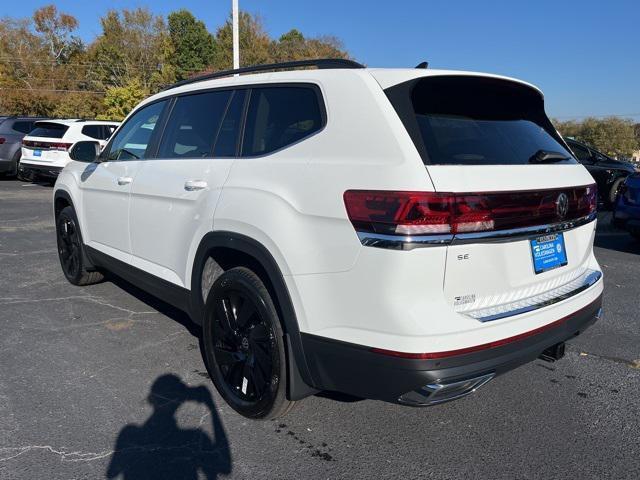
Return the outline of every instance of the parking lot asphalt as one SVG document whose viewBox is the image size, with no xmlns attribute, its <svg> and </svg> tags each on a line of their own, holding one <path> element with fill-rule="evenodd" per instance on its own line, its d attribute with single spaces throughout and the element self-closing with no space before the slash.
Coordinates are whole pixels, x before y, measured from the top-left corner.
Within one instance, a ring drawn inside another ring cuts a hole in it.
<svg viewBox="0 0 640 480">
<path fill-rule="evenodd" d="M 624 233 L 609 229 L 606 214 L 601 215 L 595 250 L 605 274 L 605 319 L 571 342 L 565 358 L 552 364 L 537 360 L 496 379 L 468 398 L 430 408 L 418 409 L 328 394 L 309 397 L 282 420 L 261 422 L 245 420 L 225 405 L 208 379 L 199 349 L 199 330 L 183 314 L 116 278 L 88 287 L 75 287 L 66 282 L 58 264 L 51 208 L 52 187 L 0 179 L 0 479 L 197 478 L 271 479 L 278 478 L 471 478 L 512 479 L 597 478 L 640 479 L 640 244 Z"/>
</svg>

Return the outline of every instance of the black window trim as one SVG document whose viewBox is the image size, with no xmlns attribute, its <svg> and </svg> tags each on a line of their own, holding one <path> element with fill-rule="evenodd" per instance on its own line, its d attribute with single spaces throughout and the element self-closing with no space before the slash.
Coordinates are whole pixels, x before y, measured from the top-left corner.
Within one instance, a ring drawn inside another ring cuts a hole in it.
<svg viewBox="0 0 640 480">
<path fill-rule="evenodd" d="M 321 87 L 316 83 L 307 81 L 301 82 L 288 81 L 290 82 L 266 82 L 253 84 L 231 85 L 191 90 L 161 97 L 138 108 L 129 116 L 131 117 L 140 110 L 159 102 L 167 101 L 158 121 L 158 128 L 154 130 L 148 149 L 150 153 L 139 161 L 156 160 L 162 160 L 158 155 L 160 141 L 164 136 L 167 123 L 176 101 L 180 97 L 218 91 L 232 91 L 224 113 L 223 120 L 227 113 L 236 91 L 241 90 L 247 90 L 244 101 L 240 123 L 240 133 L 237 139 L 236 151 L 234 156 L 212 156 L 218 139 L 220 125 L 213 144 L 211 156 L 205 157 L 183 158 L 179 160 L 204 160 L 227 159 L 250 159 L 267 157 L 298 144 L 324 131 L 327 125 L 327 109 Z M 315 92 L 320 110 L 321 120 L 321 127 L 317 130 L 293 143 L 284 146 L 276 150 L 263 154 L 242 156 L 241 151 L 244 140 L 245 127 L 250 98 L 253 89 L 264 88 L 286 88 L 288 87 L 309 88 Z M 116 133 L 125 126 L 128 120 L 120 125 L 114 133 L 100 155 L 99 160 L 113 162 L 122 160 L 107 160 L 107 155 L 111 148 Z"/>
<path fill-rule="evenodd" d="M 158 127 L 164 129 L 164 125 L 166 121 L 166 115 L 169 104 L 173 101 L 173 97 L 163 97 L 143 105 L 137 108 L 130 113 L 126 121 L 124 121 L 118 126 L 109 139 L 109 140 L 98 157 L 98 161 L 102 163 L 110 162 L 131 161 L 133 159 L 108 159 L 108 155 L 110 151 L 117 134 L 132 118 L 136 114 L 143 109 L 149 107 L 158 103 L 165 102 L 165 104 L 158 119 Z M 157 128 L 155 128 L 151 136 L 145 155 L 147 151 L 151 151 L 154 155 L 157 151 L 159 137 Z M 136 161 L 142 161 L 154 158 L 155 157 L 150 155 Z"/>
</svg>

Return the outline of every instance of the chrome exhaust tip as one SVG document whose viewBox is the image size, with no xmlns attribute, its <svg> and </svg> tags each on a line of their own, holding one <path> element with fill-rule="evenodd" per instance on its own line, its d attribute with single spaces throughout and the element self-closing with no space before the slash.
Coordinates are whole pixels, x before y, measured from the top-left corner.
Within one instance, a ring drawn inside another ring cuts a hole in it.
<svg viewBox="0 0 640 480">
<path fill-rule="evenodd" d="M 495 373 L 493 372 L 479 376 L 467 379 L 450 382 L 440 381 L 426 385 L 418 389 L 403 394 L 398 400 L 401 403 L 414 406 L 429 406 L 461 398 L 474 392 L 494 378 Z"/>
</svg>

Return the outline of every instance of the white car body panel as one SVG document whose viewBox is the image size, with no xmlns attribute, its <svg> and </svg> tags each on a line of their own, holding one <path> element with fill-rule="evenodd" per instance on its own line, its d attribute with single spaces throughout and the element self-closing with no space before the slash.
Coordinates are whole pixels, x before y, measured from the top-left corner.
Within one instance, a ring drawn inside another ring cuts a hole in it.
<svg viewBox="0 0 640 480">
<path fill-rule="evenodd" d="M 82 193 L 77 206 L 86 244 L 171 283 L 189 289 L 194 255 L 203 236 L 210 231 L 231 232 L 249 237 L 265 247 L 274 258 L 285 279 L 293 303 L 300 331 L 346 342 L 403 352 L 420 352 L 453 350 L 506 338 L 544 326 L 574 312 L 596 299 L 602 291 L 602 280 L 571 299 L 531 312 L 483 324 L 454 309 L 453 297 L 472 293 L 479 300 L 535 288 L 549 279 L 586 268 L 600 271 L 592 251 L 595 222 L 564 232 L 569 258 L 568 266 L 538 275 L 532 273 L 529 246 L 526 240 L 503 243 L 442 246 L 399 251 L 363 246 L 346 214 L 343 193 L 351 189 L 411 191 L 486 192 L 544 189 L 592 184 L 593 179 L 582 165 L 454 166 L 425 166 L 416 148 L 382 89 L 423 75 L 486 75 L 466 72 L 366 69 L 338 71 L 308 70 L 261 74 L 198 82 L 157 94 L 140 105 L 177 93 L 238 85 L 303 82 L 317 84 L 324 97 L 327 119 L 325 128 L 304 140 L 265 156 L 235 159 L 153 160 L 99 164 L 94 173 L 74 186 L 62 176 L 57 188 L 79 189 Z M 207 182 L 205 190 L 186 192 L 183 184 L 189 179 Z M 120 175 L 134 178 L 129 188 L 115 188 Z M 471 260 L 465 264 L 454 261 L 459 253 L 469 253 Z M 73 166 L 74 177 L 81 171 Z"/>
<path fill-rule="evenodd" d="M 234 160 L 227 158 L 215 159 L 162 159 L 151 161 L 142 161 L 143 165 L 132 188 L 130 204 L 130 228 L 132 259 L 132 265 L 179 286 L 190 288 L 191 271 L 187 259 L 193 255 L 203 236 L 213 229 L 213 217 L 219 196 Z M 186 191 L 185 184 L 190 181 L 202 182 L 207 186 L 201 190 Z"/>
</svg>

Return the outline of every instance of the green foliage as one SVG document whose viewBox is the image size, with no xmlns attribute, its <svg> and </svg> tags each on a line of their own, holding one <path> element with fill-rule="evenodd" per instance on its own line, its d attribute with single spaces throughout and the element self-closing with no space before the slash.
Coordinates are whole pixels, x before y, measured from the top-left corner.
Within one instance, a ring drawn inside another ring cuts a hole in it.
<svg viewBox="0 0 640 480">
<path fill-rule="evenodd" d="M 50 114 L 54 118 L 82 118 L 91 119 L 96 118 L 103 109 L 103 99 L 101 94 L 79 93 L 69 93 L 63 96 L 60 96 Z"/>
<path fill-rule="evenodd" d="M 633 121 L 628 119 L 622 119 L 615 117 L 610 117 L 601 119 L 590 117 L 580 122 L 574 121 L 559 122 L 555 120 L 555 126 L 562 135 L 569 136 L 592 146 L 596 149 L 608 155 L 615 157 L 629 157 L 636 150 L 640 149 L 639 138 L 636 133 L 636 129 Z"/>
<path fill-rule="evenodd" d="M 167 71 L 173 51 L 167 27 L 162 17 L 153 15 L 147 8 L 138 8 L 133 10 L 109 11 L 101 20 L 103 33 L 98 36 L 89 49 L 88 56 L 94 67 L 92 76 L 100 87 L 119 86 L 127 85 L 131 79 L 137 78 L 145 89 L 156 89 L 163 86 L 157 83 L 159 78 L 167 80 L 171 77 Z"/>
<path fill-rule="evenodd" d="M 60 10 L 53 4 L 36 9 L 31 18 L 18 19 L 7 17 L 0 19 L 0 114 L 40 115 L 52 117 L 121 119 L 143 98 L 178 80 L 186 78 L 203 71 L 214 71 L 232 68 L 232 23 L 230 18 L 212 35 L 203 23 L 185 9 L 174 11 L 166 18 L 153 14 L 148 8 L 109 10 L 100 20 L 101 32 L 87 46 L 75 35 L 79 21 L 73 16 Z M 240 59 L 243 66 L 291 60 L 326 57 L 349 57 L 335 38 L 308 38 L 295 28 L 276 39 L 270 39 L 259 17 L 240 11 Z"/>
<path fill-rule="evenodd" d="M 272 63 L 273 59 L 270 49 L 271 40 L 264 28 L 261 18 L 257 16 L 253 16 L 246 12 L 240 12 L 238 20 L 240 36 L 239 35 L 240 55 L 240 65 L 242 66 Z M 214 70 L 223 70 L 233 68 L 232 39 L 232 20 L 230 16 L 222 27 L 218 29 L 216 33 L 216 48 L 214 57 L 214 61 L 212 66 Z"/>
<path fill-rule="evenodd" d="M 196 19 L 188 10 L 183 9 L 172 13 L 168 15 L 168 24 L 170 39 L 174 51 L 171 63 L 174 67 L 177 80 L 181 80 L 204 70 L 212 64 L 215 51 L 215 41 L 213 36 L 208 32 L 204 23 Z"/>
<path fill-rule="evenodd" d="M 139 79 L 135 78 L 128 82 L 125 86 L 119 87 L 112 87 L 108 88 L 103 101 L 104 111 L 97 118 L 103 120 L 111 120 L 122 121 L 135 106 L 150 94 L 143 86 Z"/>
<path fill-rule="evenodd" d="M 320 58 L 349 58 L 348 54 L 343 48 L 339 40 L 333 37 L 309 38 L 305 38 L 302 33 L 295 29 L 293 29 L 284 34 L 276 41 L 271 42 L 270 49 L 273 61 L 280 62 L 295 60 L 313 59 Z"/>
</svg>

